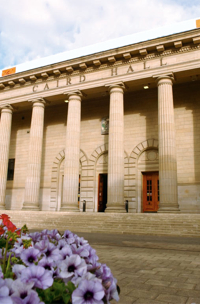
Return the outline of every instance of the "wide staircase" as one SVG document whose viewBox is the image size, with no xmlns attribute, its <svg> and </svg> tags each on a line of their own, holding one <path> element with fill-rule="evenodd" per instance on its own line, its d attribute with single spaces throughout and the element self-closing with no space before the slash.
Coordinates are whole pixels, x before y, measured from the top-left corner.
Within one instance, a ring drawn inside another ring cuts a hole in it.
<svg viewBox="0 0 200 304">
<path fill-rule="evenodd" d="M 9 215 L 15 225 L 20 228 L 26 223 L 30 230 L 57 229 L 61 232 L 68 230 L 79 232 L 107 233 L 112 234 L 124 234 L 147 235 L 180 236 L 189 237 L 200 237 L 200 214 L 148 214 L 140 213 L 142 214 L 127 213 L 123 214 L 115 213 L 69 213 L 63 212 L 33 211 L 22 211 L 0 210 L 0 214 L 4 213 Z"/>
</svg>

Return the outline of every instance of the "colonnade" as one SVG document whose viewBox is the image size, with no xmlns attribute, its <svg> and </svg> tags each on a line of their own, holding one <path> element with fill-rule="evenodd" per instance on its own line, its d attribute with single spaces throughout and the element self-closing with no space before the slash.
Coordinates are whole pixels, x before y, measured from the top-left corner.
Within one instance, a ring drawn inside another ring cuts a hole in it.
<svg viewBox="0 0 200 304">
<path fill-rule="evenodd" d="M 163 76 L 157 78 L 158 90 L 158 115 L 159 159 L 160 202 L 159 207 L 159 212 L 174 212 L 179 211 L 177 191 L 177 167 L 174 116 L 173 97 L 173 92 L 172 88 L 173 80 L 170 76 Z M 106 212 L 125 212 L 124 205 L 124 87 L 123 82 L 109 86 L 110 98 L 109 121 L 108 173 L 108 198 Z M 77 199 L 78 193 L 79 167 L 80 135 L 81 111 L 81 104 L 82 96 L 81 92 L 77 90 L 68 94 L 68 107 L 65 148 L 64 187 L 63 204 L 62 202 L 61 211 L 79 211 Z M 44 118 L 45 101 L 41 98 L 31 100 L 33 106 L 31 124 L 28 162 L 23 209 L 26 210 L 39 210 L 39 198 L 41 171 Z M 13 110 L 11 106 L 7 105 L 1 107 L 0 138 L 0 209 L 5 209 L 5 199 L 10 139 L 11 132 L 12 114 Z"/>
</svg>

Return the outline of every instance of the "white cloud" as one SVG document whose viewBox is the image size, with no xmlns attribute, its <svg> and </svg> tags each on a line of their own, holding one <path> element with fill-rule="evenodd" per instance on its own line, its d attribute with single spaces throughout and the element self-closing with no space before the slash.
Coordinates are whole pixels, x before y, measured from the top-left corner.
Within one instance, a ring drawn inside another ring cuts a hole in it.
<svg viewBox="0 0 200 304">
<path fill-rule="evenodd" d="M 161 26 L 180 21 L 196 18 L 200 15 L 200 6 L 199 1 L 195 0 L 190 5 L 190 1 L 154 0 L 28 0 L 1 0 L 0 5 L 0 68 L 11 66 L 34 59 L 96 43 L 110 39 Z"/>
</svg>

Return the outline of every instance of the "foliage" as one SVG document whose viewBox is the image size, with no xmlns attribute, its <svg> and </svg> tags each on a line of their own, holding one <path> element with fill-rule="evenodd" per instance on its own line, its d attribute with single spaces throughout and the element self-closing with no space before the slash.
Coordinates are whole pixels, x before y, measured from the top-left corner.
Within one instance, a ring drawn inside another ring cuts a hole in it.
<svg viewBox="0 0 200 304">
<path fill-rule="evenodd" d="M 62 235 L 56 230 L 44 230 L 41 232 L 29 233 L 26 224 L 20 230 L 11 222 L 8 215 L 2 214 L 0 218 L 0 303 L 13 304 L 49 304 L 53 303 L 74 304 L 97 304 L 110 303 L 111 299 L 119 300 L 119 288 L 116 280 L 107 266 L 98 262 L 98 257 L 95 250 L 89 244 L 86 240 L 67 230 Z"/>
</svg>

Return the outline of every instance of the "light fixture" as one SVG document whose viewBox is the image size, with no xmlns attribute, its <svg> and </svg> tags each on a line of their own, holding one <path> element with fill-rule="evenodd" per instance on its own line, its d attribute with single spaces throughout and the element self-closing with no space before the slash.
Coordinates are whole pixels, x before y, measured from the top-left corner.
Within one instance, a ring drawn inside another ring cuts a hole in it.
<svg viewBox="0 0 200 304">
<path fill-rule="evenodd" d="M 149 89 L 149 87 L 150 86 L 146 85 L 142 88 L 147 89 Z"/>
<path fill-rule="evenodd" d="M 68 100 L 63 101 L 66 103 L 67 103 L 70 101 Z"/>
</svg>

